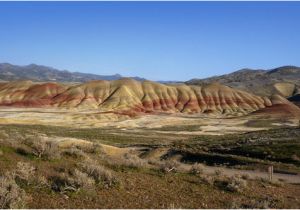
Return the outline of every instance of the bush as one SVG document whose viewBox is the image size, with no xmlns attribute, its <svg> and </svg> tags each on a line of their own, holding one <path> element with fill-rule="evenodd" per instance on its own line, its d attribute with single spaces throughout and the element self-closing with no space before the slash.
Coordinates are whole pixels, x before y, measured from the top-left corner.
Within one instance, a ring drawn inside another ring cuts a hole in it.
<svg viewBox="0 0 300 210">
<path fill-rule="evenodd" d="M 194 164 L 193 164 L 190 170 L 191 175 L 192 174 L 196 174 L 194 175 L 199 174 L 203 173 L 204 169 L 204 166 L 202 164 L 196 163 Z"/>
<path fill-rule="evenodd" d="M 47 178 L 41 175 L 40 175 L 36 177 L 36 181 L 37 183 L 36 187 L 49 187 L 49 184 L 47 179 L 45 179 Z"/>
<path fill-rule="evenodd" d="M 176 172 L 180 164 L 180 163 L 174 160 L 165 160 L 167 161 L 162 161 L 160 165 L 160 170 L 161 170 L 166 173 L 169 172 Z"/>
<path fill-rule="evenodd" d="M 9 136 L 4 130 L 0 130 L 0 139 L 4 139 L 4 140 L 9 138 Z"/>
<path fill-rule="evenodd" d="M 248 174 L 244 174 L 240 177 L 245 180 L 251 179 L 250 178 L 250 176 Z"/>
<path fill-rule="evenodd" d="M 124 163 L 125 165 L 130 167 L 137 168 L 144 167 L 147 163 L 146 161 L 140 158 L 136 155 L 131 154 L 127 153 L 124 156 L 124 161 L 125 159 Z"/>
<path fill-rule="evenodd" d="M 8 175 L 2 176 L 0 178 L 0 207 L 1 209 L 8 208 L 24 208 L 25 204 L 26 195 L 24 190 L 21 189 L 16 183 L 13 175 Z"/>
<path fill-rule="evenodd" d="M 75 146 L 76 148 L 83 151 L 83 152 L 90 153 L 103 153 L 103 149 L 102 146 L 96 143 L 91 143 L 93 144 L 89 144 L 77 145 Z"/>
<path fill-rule="evenodd" d="M 50 177 L 50 179 L 52 183 L 52 185 L 51 185 L 53 190 L 56 191 L 63 193 L 70 192 L 77 192 L 81 188 L 85 190 L 89 190 L 93 189 L 95 182 L 93 179 L 88 176 L 88 174 L 82 172 L 77 169 L 75 169 L 71 174 L 71 175 L 67 173 L 62 173 L 58 175 Z"/>
<path fill-rule="evenodd" d="M 16 168 L 14 172 L 15 172 L 15 178 L 16 178 L 25 182 L 28 184 L 33 180 L 35 174 L 35 170 L 36 170 L 33 166 L 28 163 L 24 162 L 18 162 Z"/>
<path fill-rule="evenodd" d="M 124 155 L 122 159 L 119 159 L 109 160 L 109 162 L 111 165 L 126 166 L 132 168 L 140 168 L 145 166 L 146 164 L 147 166 L 147 161 L 144 160 L 135 155 L 127 153 Z"/>
<path fill-rule="evenodd" d="M 59 158 L 60 156 L 60 152 L 58 146 L 58 145 L 56 142 L 50 141 L 45 140 L 40 137 L 30 137 L 26 139 L 25 140 L 25 144 L 31 147 L 32 151 L 32 154 L 39 158 L 52 159 Z"/>
<path fill-rule="evenodd" d="M 155 166 L 160 170 L 165 173 L 173 171 L 174 172 L 178 171 L 179 167 L 180 167 L 180 163 L 178 161 L 172 160 L 165 160 L 159 161 L 154 159 L 150 159 L 149 161 L 148 159 L 148 163 Z M 191 173 L 191 170 L 190 171 Z"/>
<path fill-rule="evenodd" d="M 26 156 L 32 156 L 33 154 L 32 150 L 29 146 L 21 144 L 18 144 L 18 146 L 16 146 L 16 152 L 21 155 Z"/>
<path fill-rule="evenodd" d="M 89 177 L 87 173 L 82 172 L 77 169 L 75 169 L 72 175 L 74 175 L 67 181 L 77 188 L 82 188 L 86 190 L 91 189 L 93 188 L 95 184 L 95 180 Z"/>
<path fill-rule="evenodd" d="M 216 171 L 215 169 L 215 175 L 219 176 L 223 173 L 221 169 L 217 169 Z"/>
<path fill-rule="evenodd" d="M 215 180 L 213 176 L 209 175 L 202 174 L 200 177 L 201 182 L 202 182 L 209 185 L 213 185 Z"/>
<path fill-rule="evenodd" d="M 60 192 L 65 193 L 69 191 L 77 191 L 78 189 L 73 184 L 70 180 L 69 176 L 67 174 L 63 173 L 61 173 L 61 174 L 53 176 L 49 178 L 51 182 L 51 186 L 52 190 Z"/>
<path fill-rule="evenodd" d="M 101 165 L 100 165 L 94 161 L 90 160 L 89 160 L 84 163 L 81 164 L 81 166 L 82 170 L 90 176 L 98 183 L 102 182 L 103 183 L 109 186 L 110 186 L 116 183 L 117 181 L 116 177 L 112 174 L 111 170 L 108 169 Z"/>
<path fill-rule="evenodd" d="M 231 177 L 227 183 L 225 189 L 231 192 L 241 192 L 243 188 L 244 189 L 247 185 L 247 181 L 238 177 Z"/>
<path fill-rule="evenodd" d="M 61 152 L 65 155 L 66 155 L 77 158 L 84 157 L 86 156 L 84 152 L 82 150 L 75 147 L 71 147 L 71 148 L 66 149 Z"/>
</svg>

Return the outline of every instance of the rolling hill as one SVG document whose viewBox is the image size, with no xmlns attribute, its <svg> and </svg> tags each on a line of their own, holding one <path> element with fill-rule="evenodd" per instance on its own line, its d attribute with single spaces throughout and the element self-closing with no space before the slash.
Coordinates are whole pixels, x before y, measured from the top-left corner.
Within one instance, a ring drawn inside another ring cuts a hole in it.
<svg viewBox="0 0 300 210">
<path fill-rule="evenodd" d="M 235 88 L 250 92 L 258 95 L 265 96 L 270 96 L 273 94 L 279 94 L 285 97 L 290 97 L 296 95 L 300 93 L 300 68 L 295 66 L 285 66 L 269 70 L 263 70 L 243 69 L 229 74 L 202 79 L 193 79 L 186 82 L 187 84 L 200 85 L 216 82 Z"/>
<path fill-rule="evenodd" d="M 98 110 L 102 112 L 110 112 L 129 115 L 148 113 L 195 113 L 218 114 L 238 116 L 277 105 L 283 105 L 289 109 L 294 110 L 297 115 L 300 113 L 300 109 L 281 96 L 275 95 L 270 98 L 258 96 L 247 92 L 235 89 L 216 83 L 200 86 L 177 84 L 168 85 L 149 81 L 142 82 L 127 78 L 118 80 L 110 81 L 103 80 L 93 81 L 75 85 L 55 83 L 34 83 L 30 81 L 0 83 L 0 105 L 12 107 L 50 107 L 71 109 Z"/>
</svg>

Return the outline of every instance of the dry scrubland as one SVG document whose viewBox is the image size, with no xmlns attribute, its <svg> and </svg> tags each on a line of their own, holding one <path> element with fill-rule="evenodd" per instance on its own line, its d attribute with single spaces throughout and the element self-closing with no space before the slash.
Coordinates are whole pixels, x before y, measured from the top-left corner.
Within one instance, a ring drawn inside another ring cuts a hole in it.
<svg viewBox="0 0 300 210">
<path fill-rule="evenodd" d="M 117 128 L 75 128 L 35 125 L 1 125 L 0 140 L 0 208 L 157 208 L 300 208 L 300 179 L 299 175 L 300 169 L 300 128 L 280 128 L 263 131 L 255 131 L 244 134 L 230 134 L 219 136 L 168 134 L 156 132 L 152 129 L 142 130 L 137 134 L 130 131 Z M 268 181 L 268 176 L 265 172 L 268 165 L 273 165 L 275 173 L 273 181 Z M 163 128 L 169 130 L 176 129 L 175 126 Z"/>
</svg>

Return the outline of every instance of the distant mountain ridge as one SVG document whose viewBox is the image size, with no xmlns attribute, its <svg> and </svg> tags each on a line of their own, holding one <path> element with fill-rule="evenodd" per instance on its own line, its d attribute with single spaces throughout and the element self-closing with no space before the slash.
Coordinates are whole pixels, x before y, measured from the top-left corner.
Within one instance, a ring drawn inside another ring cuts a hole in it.
<svg viewBox="0 0 300 210">
<path fill-rule="evenodd" d="M 229 74 L 218 76 L 211 77 L 203 79 L 193 79 L 186 82 L 186 84 L 193 85 L 199 85 L 208 84 L 213 82 L 217 82 L 231 87 L 236 88 L 256 94 L 264 96 L 269 96 L 275 93 L 278 93 L 285 97 L 290 97 L 296 95 L 300 93 L 300 67 L 294 66 L 281 66 L 283 67 L 275 68 L 270 70 L 256 69 L 258 70 L 250 69 L 242 69 Z"/>
<path fill-rule="evenodd" d="M 51 67 L 40 65 L 33 64 L 22 66 L 14 65 L 7 63 L 0 63 L 0 80 L 5 81 L 23 80 L 42 81 L 46 81 L 69 82 L 86 82 L 92 80 L 115 80 L 119 79 L 124 78 L 121 74 L 106 75 L 100 75 L 85 73 L 76 72 L 72 72 L 65 70 L 59 70 Z M 142 81 L 146 79 L 137 77 L 132 77 L 136 80 Z"/>
</svg>

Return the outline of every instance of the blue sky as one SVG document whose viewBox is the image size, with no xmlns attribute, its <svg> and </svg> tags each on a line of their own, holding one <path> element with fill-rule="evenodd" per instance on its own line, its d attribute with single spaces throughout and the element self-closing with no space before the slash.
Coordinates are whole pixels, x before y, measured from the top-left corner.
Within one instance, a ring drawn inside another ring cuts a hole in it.
<svg viewBox="0 0 300 210">
<path fill-rule="evenodd" d="M 67 70 L 100 74 L 105 75 L 119 73 L 126 76 L 139 76 L 154 80 L 187 80 L 193 78 L 200 78 L 227 73 L 243 68 L 264 68 L 268 69 L 284 65 L 300 65 L 300 2 L 0 2 L 0 62 L 7 62 L 20 65 L 26 65 L 32 63 L 41 64 Z"/>
</svg>

